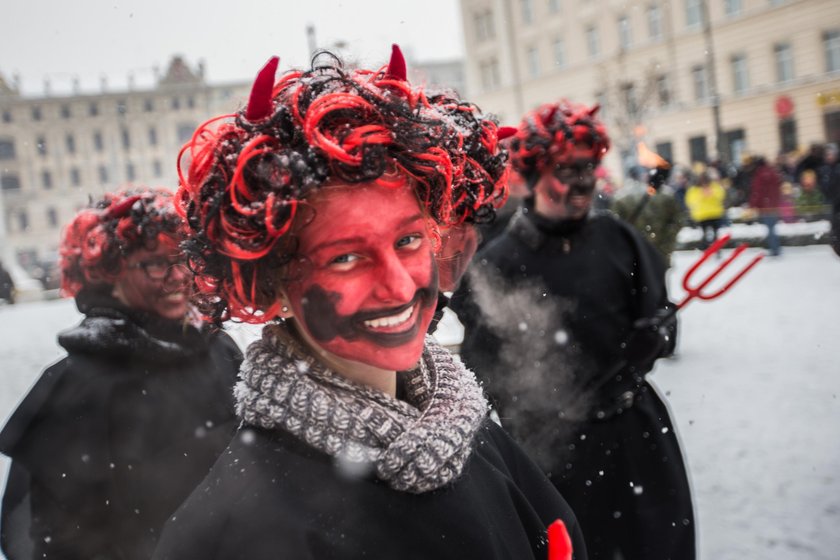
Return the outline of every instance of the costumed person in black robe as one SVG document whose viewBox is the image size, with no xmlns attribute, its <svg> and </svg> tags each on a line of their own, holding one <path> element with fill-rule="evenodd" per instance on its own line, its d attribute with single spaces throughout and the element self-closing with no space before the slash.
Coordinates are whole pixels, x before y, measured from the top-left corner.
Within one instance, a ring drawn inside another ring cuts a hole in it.
<svg viewBox="0 0 840 560">
<path fill-rule="evenodd" d="M 436 308 L 439 285 L 452 283 L 438 267 L 436 252 L 453 228 L 471 227 L 468 222 L 489 217 L 505 198 L 507 152 L 499 147 L 497 123 L 451 92 L 428 93 L 407 83 L 403 57 L 395 46 L 390 63 L 378 71 L 346 70 L 333 58 L 323 53 L 308 71 L 288 71 L 275 83 L 276 57 L 259 73 L 246 110 L 202 125 L 187 149 L 191 161 L 179 194 L 192 231 L 188 247 L 207 312 L 220 319 L 232 318 L 266 324 L 261 339 L 249 347 L 236 390 L 237 408 L 244 425 L 205 481 L 168 523 L 154 557 L 158 560 L 193 559 L 247 560 L 357 558 L 392 559 L 546 559 L 546 527 L 559 517 L 565 523 L 578 559 L 587 557 L 573 513 L 541 471 L 500 428 L 487 419 L 487 402 L 473 374 L 426 333 Z M 459 267 L 445 264 L 447 277 Z"/>
<path fill-rule="evenodd" d="M 495 402 L 501 422 L 542 467 L 578 515 L 591 559 L 694 559 L 694 524 L 689 484 L 674 427 L 664 402 L 645 378 L 657 357 L 668 351 L 668 330 L 657 326 L 657 317 L 668 311 L 663 258 L 633 228 L 609 213 L 591 212 L 596 169 L 609 146 L 608 134 L 595 116 L 597 109 L 565 102 L 546 104 L 525 116 L 510 144 L 514 168 L 527 178 L 533 194 L 503 234 L 479 252 L 450 304 L 466 329 L 461 354 L 467 366 L 475 371 Z"/>
<path fill-rule="evenodd" d="M 182 239 L 183 224 L 172 203 L 172 193 L 163 189 L 135 188 L 108 195 L 77 214 L 65 231 L 60 248 L 63 295 L 74 296 L 78 310 L 86 316 L 79 325 L 59 334 L 58 341 L 68 355 L 44 371 L 0 433 L 0 451 L 12 459 L 2 510 L 2 548 L 8 559 L 150 559 L 164 522 L 207 473 L 236 430 L 232 391 L 242 356 L 231 338 L 198 320 L 188 301 L 190 277 L 178 245 Z"/>
</svg>

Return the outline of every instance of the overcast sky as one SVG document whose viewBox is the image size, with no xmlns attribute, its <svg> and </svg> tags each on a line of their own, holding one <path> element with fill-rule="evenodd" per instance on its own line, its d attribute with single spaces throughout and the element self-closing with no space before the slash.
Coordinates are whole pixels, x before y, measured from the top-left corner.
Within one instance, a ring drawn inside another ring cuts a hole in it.
<svg viewBox="0 0 840 560">
<path fill-rule="evenodd" d="M 371 66 L 386 62 L 392 41 L 401 44 L 410 59 L 422 61 L 454 59 L 463 56 L 462 30 L 458 0 L 343 0 L 228 0 L 223 2 L 210 0 L 10 0 L 5 2 L 0 23 L 0 72 L 8 80 L 18 73 L 24 93 L 42 95 L 44 79 L 49 78 L 54 93 L 70 92 L 74 77 L 78 77 L 83 91 L 98 91 L 101 75 L 108 75 L 108 89 L 124 89 L 132 72 L 138 88 L 152 84 L 155 65 L 163 71 L 174 53 L 183 55 L 192 68 L 202 59 L 206 64 L 207 80 L 213 83 L 251 79 L 271 54 L 281 56 L 281 67 L 302 66 L 308 62 L 306 25 L 314 24 L 318 47 L 329 47 L 340 41 L 347 43 L 350 55 Z"/>
</svg>

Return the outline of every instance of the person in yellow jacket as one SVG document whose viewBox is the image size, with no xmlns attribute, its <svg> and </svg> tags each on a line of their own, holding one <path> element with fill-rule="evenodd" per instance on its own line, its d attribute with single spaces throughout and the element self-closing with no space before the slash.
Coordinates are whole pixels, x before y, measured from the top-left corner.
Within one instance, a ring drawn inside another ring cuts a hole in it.
<svg viewBox="0 0 840 560">
<path fill-rule="evenodd" d="M 719 182 L 711 178 L 707 171 L 699 175 L 697 183 L 688 189 L 685 200 L 692 221 L 702 228 L 703 234 L 700 248 L 705 249 L 716 240 L 718 230 L 723 224 L 725 213 L 725 190 Z"/>
</svg>

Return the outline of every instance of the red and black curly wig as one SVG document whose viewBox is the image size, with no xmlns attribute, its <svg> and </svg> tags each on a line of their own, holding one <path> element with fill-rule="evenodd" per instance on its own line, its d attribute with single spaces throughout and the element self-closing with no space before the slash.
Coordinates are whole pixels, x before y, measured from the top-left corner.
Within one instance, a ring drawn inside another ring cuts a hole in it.
<svg viewBox="0 0 840 560">
<path fill-rule="evenodd" d="M 304 205 L 306 197 L 325 184 L 374 184 L 394 188 L 408 181 L 430 217 L 441 227 L 490 220 L 506 198 L 507 152 L 499 146 L 497 121 L 449 92 L 428 93 L 408 83 L 403 57 L 395 45 L 390 63 L 377 71 L 344 69 L 339 60 L 326 52 L 315 58 L 311 70 L 286 72 L 275 83 L 276 57 L 269 62 L 255 81 L 248 106 L 237 113 L 213 118 L 199 127 L 180 155 L 189 162 L 181 176 L 178 206 L 188 222 L 189 237 L 185 245 L 190 265 L 196 275 L 197 303 L 205 315 L 218 322 L 232 318 L 252 323 L 266 322 L 277 315 L 277 277 L 296 252 L 291 227 Z"/>
<path fill-rule="evenodd" d="M 123 264 L 127 256 L 140 249 L 155 250 L 162 241 L 176 245 L 183 237 L 184 231 L 183 222 L 173 204 L 173 192 L 162 188 L 134 187 L 114 193 L 108 193 L 85 209 L 81 210 L 64 230 L 60 248 L 61 291 L 64 296 L 74 296 L 84 288 L 99 288 L 113 285 L 123 269 Z"/>
<path fill-rule="evenodd" d="M 526 114 L 523 118 L 510 142 L 510 150 L 513 168 L 523 176 L 530 185 L 534 184 L 544 170 L 553 168 L 559 165 L 569 165 L 584 162 L 598 164 L 609 149 L 610 143 L 605 127 L 595 115 L 600 106 L 589 107 L 564 100 L 553 103 L 547 103 Z"/>
</svg>

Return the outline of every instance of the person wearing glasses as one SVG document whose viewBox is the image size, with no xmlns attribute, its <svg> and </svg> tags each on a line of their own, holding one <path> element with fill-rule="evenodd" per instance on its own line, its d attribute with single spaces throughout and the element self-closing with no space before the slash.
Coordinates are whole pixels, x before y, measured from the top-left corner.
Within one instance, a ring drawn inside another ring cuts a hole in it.
<svg viewBox="0 0 840 560">
<path fill-rule="evenodd" d="M 590 558 L 609 560 L 616 558 L 656 560 L 694 558 L 694 521 L 689 487 L 680 449 L 667 408 L 644 376 L 667 348 L 668 329 L 659 328 L 657 317 L 668 310 L 663 257 L 633 227 L 607 212 L 592 211 L 596 171 L 611 142 L 595 108 L 563 101 L 544 105 L 526 114 L 511 140 L 512 166 L 527 180 L 532 193 L 504 233 L 476 254 L 464 281 L 449 302 L 466 329 L 460 355 L 482 381 L 495 404 L 501 423 L 541 466 L 578 516 Z"/>
<path fill-rule="evenodd" d="M 236 429 L 232 390 L 242 355 L 229 336 L 202 323 L 189 301 L 191 277 L 179 245 L 183 236 L 183 224 L 172 203 L 172 193 L 164 189 L 132 188 L 105 196 L 77 214 L 65 230 L 60 248 L 63 295 L 72 296 L 84 317 L 79 325 L 59 334 L 58 341 L 68 355 L 45 370 L 0 433 L 0 451 L 12 459 L 2 510 L 2 548 L 7 558 L 104 559 L 149 559 L 165 520 L 205 475 Z"/>
</svg>

